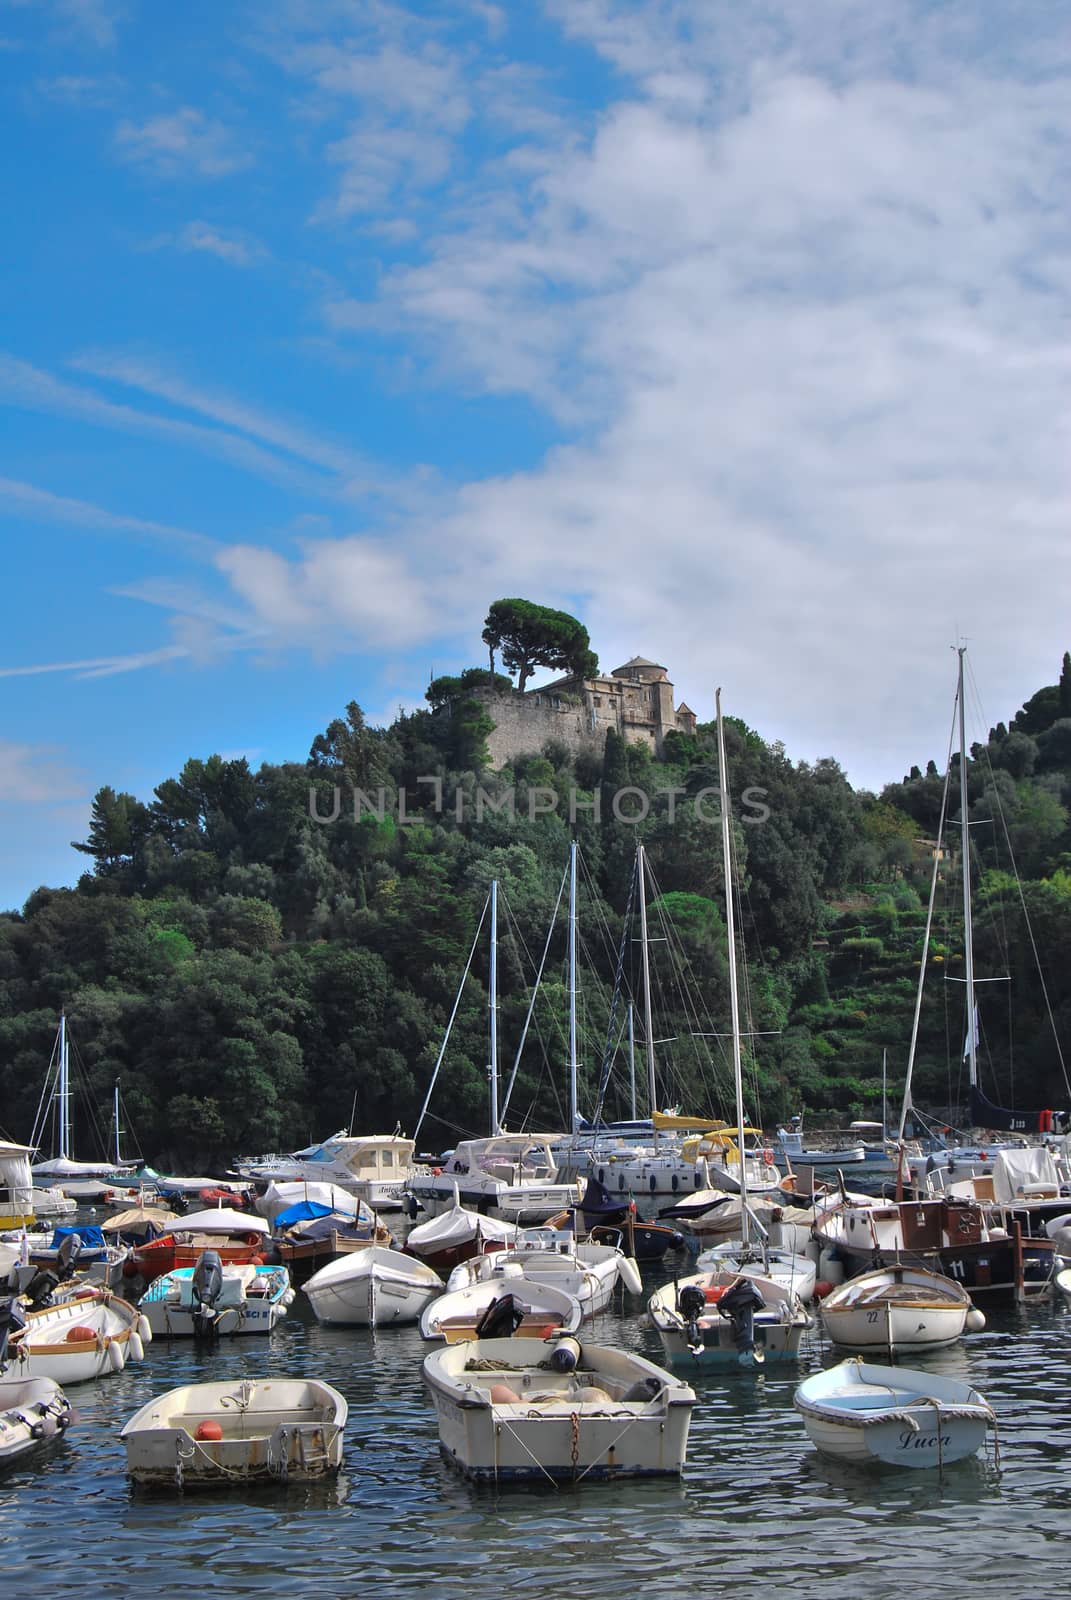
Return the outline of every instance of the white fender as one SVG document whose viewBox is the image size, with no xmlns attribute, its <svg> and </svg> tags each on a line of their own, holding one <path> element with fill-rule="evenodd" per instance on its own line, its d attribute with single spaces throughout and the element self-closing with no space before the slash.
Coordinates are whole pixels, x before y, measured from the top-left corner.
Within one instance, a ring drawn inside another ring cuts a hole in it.
<svg viewBox="0 0 1071 1600">
<path fill-rule="evenodd" d="M 125 1363 L 125 1349 L 118 1339 L 113 1338 L 108 1341 L 107 1354 L 109 1364 L 114 1373 L 122 1370 Z"/>
<path fill-rule="evenodd" d="M 136 1325 L 136 1330 L 143 1344 L 147 1345 L 152 1342 L 153 1336 L 152 1326 L 147 1315 L 143 1313 L 139 1313 Z"/>
<path fill-rule="evenodd" d="M 828 1249 L 823 1249 L 820 1255 L 817 1275 L 819 1280 L 831 1283 L 836 1287 L 845 1282 L 845 1271 L 843 1263 L 833 1251 Z"/>
<path fill-rule="evenodd" d="M 984 1313 L 976 1307 L 972 1307 L 968 1312 L 966 1317 L 965 1324 L 967 1331 L 974 1332 L 981 1331 L 986 1325 L 986 1319 Z"/>
<path fill-rule="evenodd" d="M 144 1358 L 144 1344 L 136 1327 L 130 1330 L 127 1343 L 130 1357 L 137 1362 L 141 1362 Z"/>
<path fill-rule="evenodd" d="M 632 1257 L 623 1257 L 619 1264 L 619 1277 L 631 1294 L 638 1296 L 642 1295 L 643 1289 L 640 1271 L 636 1260 Z"/>
</svg>

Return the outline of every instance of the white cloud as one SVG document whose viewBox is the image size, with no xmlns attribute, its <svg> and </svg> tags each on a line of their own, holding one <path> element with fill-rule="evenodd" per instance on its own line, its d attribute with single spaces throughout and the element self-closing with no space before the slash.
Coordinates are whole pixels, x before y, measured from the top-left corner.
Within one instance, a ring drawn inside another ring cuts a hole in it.
<svg viewBox="0 0 1071 1600">
<path fill-rule="evenodd" d="M 233 266 L 244 267 L 251 265 L 264 253 L 262 247 L 248 237 L 196 219 L 189 223 L 169 240 L 180 250 L 191 253 L 208 253 Z"/>
<path fill-rule="evenodd" d="M 114 513 L 88 502 L 58 495 L 26 482 L 0 477 L 0 516 L 57 522 L 107 533 L 142 536 L 163 542 L 170 550 L 181 548 L 192 554 L 206 556 L 218 547 L 216 542 L 203 534 L 147 519 Z"/>
<path fill-rule="evenodd" d="M 74 769 L 65 753 L 53 746 L 26 744 L 0 738 L 0 804 L 35 806 L 59 804 L 84 791 L 84 783 L 80 774 Z"/>
<path fill-rule="evenodd" d="M 130 164 L 158 177 L 181 178 L 221 178 L 249 165 L 252 158 L 249 153 L 238 148 L 233 133 L 218 121 L 209 118 L 197 108 L 184 107 L 174 113 L 156 115 L 139 124 L 127 119 L 119 124 L 115 136 L 117 151 Z"/>
</svg>

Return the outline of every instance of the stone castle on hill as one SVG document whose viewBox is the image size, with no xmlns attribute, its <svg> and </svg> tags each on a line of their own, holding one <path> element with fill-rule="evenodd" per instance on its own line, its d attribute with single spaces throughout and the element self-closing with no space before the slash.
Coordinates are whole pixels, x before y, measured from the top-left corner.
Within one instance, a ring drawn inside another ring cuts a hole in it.
<svg viewBox="0 0 1071 1600">
<path fill-rule="evenodd" d="M 673 685 L 665 667 L 637 655 L 608 675 L 589 679 L 567 677 L 521 694 L 483 689 L 474 692 L 496 724 L 486 740 L 493 768 L 500 768 L 515 756 L 540 753 L 551 740 L 565 745 L 572 753 L 602 753 L 608 731 L 613 728 L 627 741 L 645 744 L 653 754 L 662 755 L 665 736 L 670 730 L 692 735 L 696 732 L 696 714 L 683 702 L 674 709 Z"/>
</svg>

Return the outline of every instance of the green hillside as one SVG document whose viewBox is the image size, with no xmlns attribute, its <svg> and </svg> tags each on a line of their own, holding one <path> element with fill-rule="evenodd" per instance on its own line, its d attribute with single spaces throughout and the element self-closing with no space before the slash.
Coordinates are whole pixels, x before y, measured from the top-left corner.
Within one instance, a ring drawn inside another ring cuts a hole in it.
<svg viewBox="0 0 1071 1600">
<path fill-rule="evenodd" d="M 620 949 L 625 979 L 636 984 L 636 938 L 624 924 L 636 840 L 645 842 L 660 897 L 651 909 L 660 1099 L 712 1114 L 726 1111 L 728 1003 L 720 828 L 691 803 L 718 780 L 712 728 L 669 736 L 663 761 L 610 735 L 601 760 L 552 747 L 496 774 L 484 770 L 489 705 L 469 692 L 482 673 L 383 731 L 367 727 L 356 704 L 314 740 L 307 760 L 250 770 L 245 762 L 195 757 L 145 801 L 103 788 L 95 798 L 85 874 L 75 890 L 38 889 L 20 912 L 0 916 L 0 1089 L 7 1136 L 29 1136 L 60 1008 L 66 1007 L 91 1103 L 106 1104 L 116 1077 L 144 1153 L 175 1165 L 294 1145 L 355 1119 L 365 1129 L 413 1128 L 492 877 L 502 883 L 501 1058 L 509 1072 L 567 856 L 571 790 L 582 857 L 582 1110 L 594 1105 Z M 942 784 L 932 764 L 876 795 L 853 791 L 834 760 L 797 764 L 740 722 L 727 725 L 747 977 L 750 1114 L 768 1124 L 803 1107 L 816 1123 L 878 1113 L 883 1049 L 888 1049 L 890 1096 L 897 1100 L 906 1064 Z M 1011 979 L 982 990 L 983 1089 L 999 1102 L 1061 1106 L 1070 1100 L 1046 1005 L 1065 1051 L 1071 1038 L 1071 665 L 973 753 L 968 771 L 976 883 L 977 974 Z M 944 980 L 962 970 L 958 863 L 943 862 L 921 1025 L 916 1099 L 943 1109 L 963 1102 L 963 989 Z M 422 1143 L 440 1147 L 487 1124 L 486 948 L 478 949 Z M 565 1089 L 564 920 L 560 918 L 512 1101 L 511 1122 L 562 1126 Z M 636 826 L 613 816 L 612 795 L 627 786 L 651 796 L 649 816 Z M 617 1047 L 605 1110 L 627 1111 L 627 1070 Z M 752 820 L 745 793 L 760 790 L 768 819 Z M 624 995 L 613 1012 L 615 1046 L 624 1025 Z M 375 804 L 354 817 L 355 789 Z"/>
</svg>

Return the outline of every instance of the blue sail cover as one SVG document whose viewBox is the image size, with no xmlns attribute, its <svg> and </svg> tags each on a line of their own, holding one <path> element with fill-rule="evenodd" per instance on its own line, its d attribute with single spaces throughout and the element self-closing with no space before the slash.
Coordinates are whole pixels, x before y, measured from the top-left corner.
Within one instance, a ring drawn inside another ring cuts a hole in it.
<svg viewBox="0 0 1071 1600">
<path fill-rule="evenodd" d="M 284 1229 L 298 1223 L 332 1215 L 331 1208 L 313 1201 L 303 1200 L 276 1214 L 274 1221 L 275 1230 Z"/>
<path fill-rule="evenodd" d="M 58 1249 L 66 1237 L 75 1236 L 84 1248 L 105 1248 L 106 1242 L 102 1230 L 98 1225 L 80 1225 L 76 1226 L 59 1226 L 55 1228 L 49 1248 Z"/>
</svg>

